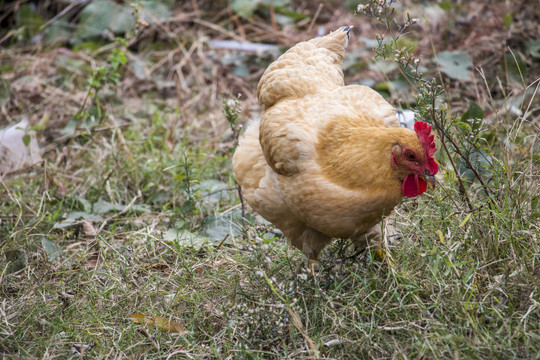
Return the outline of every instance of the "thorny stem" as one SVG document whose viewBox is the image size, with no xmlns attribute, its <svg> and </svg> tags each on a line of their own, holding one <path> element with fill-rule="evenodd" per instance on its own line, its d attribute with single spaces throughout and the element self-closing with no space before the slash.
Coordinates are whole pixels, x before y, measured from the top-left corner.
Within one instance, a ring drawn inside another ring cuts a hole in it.
<svg viewBox="0 0 540 360">
<path fill-rule="evenodd" d="M 450 160 L 453 169 L 456 176 L 458 180 L 459 186 L 459 192 L 462 197 L 467 204 L 470 210 L 473 211 L 473 207 L 468 196 L 465 186 L 454 161 L 444 140 L 444 138 L 447 138 L 447 133 L 444 128 L 443 119 L 443 115 L 441 114 L 441 122 L 437 122 L 437 114 L 435 110 L 435 99 L 433 96 L 431 106 L 431 115 L 432 121 L 435 126 L 440 132 L 442 137 L 441 142 L 445 152 Z"/>
<path fill-rule="evenodd" d="M 474 174 L 481 184 L 486 190 L 486 192 L 487 192 L 491 193 L 487 196 L 493 195 L 491 188 L 487 186 L 487 185 L 484 181 L 482 176 L 481 175 L 475 167 L 470 161 L 469 156 L 467 156 L 463 154 L 458 146 L 446 131 L 443 134 L 445 138 L 449 141 L 454 149 L 455 152 L 463 159 Z"/>
</svg>

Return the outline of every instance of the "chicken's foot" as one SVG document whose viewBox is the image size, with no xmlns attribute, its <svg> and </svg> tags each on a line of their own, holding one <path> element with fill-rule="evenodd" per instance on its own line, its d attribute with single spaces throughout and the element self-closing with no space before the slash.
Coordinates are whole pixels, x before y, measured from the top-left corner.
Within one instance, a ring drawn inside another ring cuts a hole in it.
<svg viewBox="0 0 540 360">
<path fill-rule="evenodd" d="M 309 259 L 308 264 L 309 269 L 313 277 L 315 277 L 316 273 L 318 273 L 320 269 L 320 262 L 316 259 Z"/>
</svg>

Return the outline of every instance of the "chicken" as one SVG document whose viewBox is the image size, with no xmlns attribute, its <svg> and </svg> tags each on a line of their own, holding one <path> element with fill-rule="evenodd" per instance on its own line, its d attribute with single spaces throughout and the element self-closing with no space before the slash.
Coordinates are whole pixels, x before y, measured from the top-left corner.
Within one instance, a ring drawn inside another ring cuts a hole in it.
<svg viewBox="0 0 540 360">
<path fill-rule="evenodd" d="M 264 107 L 262 118 L 249 124 L 233 157 L 234 175 L 248 204 L 264 218 L 280 229 L 292 245 L 301 250 L 312 262 L 317 261 L 320 251 L 335 238 L 349 238 L 360 247 L 365 247 L 370 239 L 380 234 L 380 223 L 383 217 L 388 215 L 404 196 L 414 197 L 424 193 L 428 183 L 434 185 L 434 176 L 438 171 L 438 165 L 433 157 L 436 148 L 430 126 L 423 122 L 415 122 L 414 131 L 400 127 L 393 107 L 376 92 L 368 87 L 356 85 L 345 86 L 341 66 L 351 27 L 344 27 L 325 36 L 300 43 L 288 50 L 266 69 L 258 85 L 258 100 Z"/>
</svg>

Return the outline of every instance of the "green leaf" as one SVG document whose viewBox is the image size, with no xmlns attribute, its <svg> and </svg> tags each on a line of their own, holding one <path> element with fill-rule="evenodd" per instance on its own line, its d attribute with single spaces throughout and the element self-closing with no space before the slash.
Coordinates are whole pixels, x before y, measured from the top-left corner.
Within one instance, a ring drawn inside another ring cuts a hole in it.
<svg viewBox="0 0 540 360">
<path fill-rule="evenodd" d="M 378 71 L 383 74 L 387 74 L 397 69 L 398 68 L 398 64 L 394 61 L 384 60 L 379 60 L 372 63 L 369 65 L 369 69 L 372 70 Z"/>
<path fill-rule="evenodd" d="M 471 74 L 470 70 L 473 65 L 471 57 L 469 53 L 465 51 L 461 51 L 453 52 L 449 51 L 445 51 L 437 54 L 437 62 L 441 71 L 449 77 L 456 80 L 471 80 Z"/>
<path fill-rule="evenodd" d="M 43 248 L 46 252 L 47 253 L 49 262 L 53 262 L 56 258 L 62 254 L 62 248 L 56 245 L 50 240 L 46 237 L 42 237 L 42 244 Z"/>
<path fill-rule="evenodd" d="M 461 121 L 467 123 L 471 126 L 472 130 L 477 130 L 481 124 L 481 120 L 483 120 L 484 116 L 484 111 L 476 102 L 469 100 L 469 106 L 467 111 L 462 114 Z"/>
<path fill-rule="evenodd" d="M 136 23 L 136 19 L 133 13 L 133 9 L 130 8 L 128 4 L 122 5 L 124 6 L 117 5 L 116 9 L 116 13 L 109 25 L 109 29 L 115 34 L 123 34 L 127 33 L 134 28 Z"/>
<path fill-rule="evenodd" d="M 31 139 L 31 138 L 30 134 L 25 134 L 24 136 L 23 134 L 22 140 L 25 146 L 28 147 L 30 143 Z"/>
<path fill-rule="evenodd" d="M 243 232 L 242 223 L 242 214 L 240 210 L 235 210 L 227 213 L 208 216 L 202 221 L 202 228 L 201 235 L 208 237 L 211 241 L 221 241 L 228 235 L 232 237 L 240 236 Z M 251 218 L 246 220 L 251 221 Z"/>
<path fill-rule="evenodd" d="M 535 58 L 540 58 L 540 40 L 532 40 L 528 42 L 526 48 L 528 54 Z"/>
<path fill-rule="evenodd" d="M 448 1 L 441 1 L 443 2 L 438 2 L 437 4 L 441 9 L 446 11 L 450 10 L 456 6 Z"/>
<path fill-rule="evenodd" d="M 126 206 L 121 204 L 116 204 L 106 201 L 101 200 L 93 204 L 93 212 L 96 214 L 103 214 L 111 212 L 119 212 L 123 210 Z M 151 211 L 150 206 L 143 204 L 136 204 L 131 206 L 129 210 L 138 213 L 145 213 Z"/>
<path fill-rule="evenodd" d="M 512 22 L 513 18 L 513 14 L 511 13 L 506 13 L 504 17 L 504 23 L 506 28 L 509 28 Z"/>
<path fill-rule="evenodd" d="M 89 201 L 84 198 L 78 196 L 74 196 L 76 197 L 73 197 L 73 200 L 79 203 L 79 208 L 82 208 L 83 211 L 87 213 L 90 213 L 92 210 L 92 206 Z"/>
<path fill-rule="evenodd" d="M 160 1 L 150 0 L 146 0 L 141 3 L 142 5 L 141 18 L 150 23 L 154 23 L 157 21 L 165 19 L 171 17 L 171 13 L 165 4 Z"/>
<path fill-rule="evenodd" d="M 282 15 L 277 15 L 275 16 L 277 24 L 284 25 L 292 24 L 296 21 L 300 21 L 305 19 L 309 17 L 308 15 L 301 13 L 295 11 L 286 6 L 284 6 L 287 1 L 281 1 L 282 5 L 278 4 L 280 1 L 268 0 L 262 0 L 262 2 L 267 8 L 273 7 L 276 13 Z"/>
<path fill-rule="evenodd" d="M 514 54 L 510 53 L 505 54 L 505 58 L 503 64 L 503 69 L 508 75 L 510 82 L 518 83 L 522 83 L 522 79 L 527 79 L 527 68 L 525 63 L 517 52 L 512 53 Z"/>
<path fill-rule="evenodd" d="M 482 150 L 474 150 L 469 155 L 469 159 L 472 165 L 479 173 L 482 177 L 486 178 L 490 176 L 493 172 L 493 168 L 488 153 Z M 459 172 L 461 176 L 469 182 L 472 183 L 477 179 L 473 172 L 464 160 L 458 158 L 456 162 L 457 167 Z"/>
<path fill-rule="evenodd" d="M 48 27 L 45 37 L 45 42 L 49 47 L 54 45 L 68 42 L 71 38 L 74 30 L 74 25 L 69 23 L 66 19 L 63 18 L 56 21 Z"/>
<path fill-rule="evenodd" d="M 249 76 L 250 73 L 248 67 L 243 63 L 242 63 L 238 65 L 233 69 L 234 76 L 235 75 L 239 77 L 245 77 Z"/>
<path fill-rule="evenodd" d="M 26 253 L 22 250 L 9 250 L 5 252 L 5 258 L 8 263 L 6 273 L 11 274 L 19 271 L 23 269 L 27 266 L 28 260 Z"/>
<path fill-rule="evenodd" d="M 85 39 L 99 37 L 105 30 L 109 30 L 116 34 L 125 33 L 132 29 L 135 24 L 136 20 L 132 13 L 132 9 L 127 4 L 123 5 L 117 4 L 110 0 L 96 0 L 87 5 L 81 12 L 81 16 L 76 34 L 79 39 Z"/>
<path fill-rule="evenodd" d="M 42 17 L 34 11 L 31 5 L 27 4 L 24 4 L 19 7 L 15 17 L 17 27 L 24 27 L 26 31 L 27 36 L 30 37 L 34 36 L 40 32 L 41 26 L 45 23 Z"/>
<path fill-rule="evenodd" d="M 200 250 L 203 246 L 208 244 L 208 241 L 204 238 L 187 230 L 181 230 L 173 228 L 169 228 L 167 232 L 163 234 L 163 240 L 167 242 L 179 244 L 182 247 L 188 247 Z"/>
<path fill-rule="evenodd" d="M 534 196 L 531 201 L 531 208 L 534 210 L 538 208 L 539 202 L 539 198 L 538 196 Z"/>
<path fill-rule="evenodd" d="M 194 186 L 194 190 L 198 190 L 198 192 L 205 203 L 210 204 L 215 204 L 221 201 L 230 201 L 233 197 L 231 193 L 230 189 L 228 185 L 220 181 L 214 179 L 210 179 L 201 182 L 201 183 Z"/>
<path fill-rule="evenodd" d="M 56 229 L 60 229 L 72 227 L 77 226 L 84 220 L 91 222 L 102 221 L 105 219 L 101 216 L 87 212 L 82 212 L 76 211 L 74 212 L 70 212 L 67 216 L 65 220 L 59 223 L 57 223 L 51 228 Z"/>
<path fill-rule="evenodd" d="M 252 15 L 257 8 L 258 6 L 261 2 L 261 0 L 232 0 L 231 3 L 231 7 L 234 12 L 243 17 L 248 17 Z"/>
</svg>

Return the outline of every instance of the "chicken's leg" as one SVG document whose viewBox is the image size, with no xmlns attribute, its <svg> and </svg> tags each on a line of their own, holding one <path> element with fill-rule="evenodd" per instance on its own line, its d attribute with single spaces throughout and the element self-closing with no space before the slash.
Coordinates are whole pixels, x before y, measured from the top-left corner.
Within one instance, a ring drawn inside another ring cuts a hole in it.
<svg viewBox="0 0 540 360">
<path fill-rule="evenodd" d="M 288 237 L 291 239 L 291 244 L 300 249 L 308 258 L 309 269 L 313 275 L 320 269 L 320 265 L 318 260 L 319 252 L 333 239 L 311 228 L 306 227 L 299 236 L 295 238 L 291 236 Z"/>
</svg>

